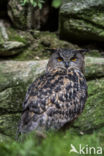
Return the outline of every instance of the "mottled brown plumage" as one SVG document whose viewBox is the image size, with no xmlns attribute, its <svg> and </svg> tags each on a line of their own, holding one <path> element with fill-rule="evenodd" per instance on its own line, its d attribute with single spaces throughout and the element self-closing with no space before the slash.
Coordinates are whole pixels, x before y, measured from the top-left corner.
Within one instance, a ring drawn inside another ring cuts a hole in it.
<svg viewBox="0 0 104 156">
<path fill-rule="evenodd" d="M 41 76 L 34 81 L 29 88 L 24 102 L 23 105 L 23 111 L 19 127 L 19 132 L 23 133 L 28 132 L 34 130 L 38 130 L 40 131 L 52 129 L 57 130 L 61 128 L 67 123 L 69 123 L 79 115 L 83 110 L 87 96 L 87 87 L 85 78 L 83 74 L 84 68 L 84 61 L 83 50 L 75 50 L 59 49 L 52 55 L 47 66 L 46 72 Z"/>
</svg>

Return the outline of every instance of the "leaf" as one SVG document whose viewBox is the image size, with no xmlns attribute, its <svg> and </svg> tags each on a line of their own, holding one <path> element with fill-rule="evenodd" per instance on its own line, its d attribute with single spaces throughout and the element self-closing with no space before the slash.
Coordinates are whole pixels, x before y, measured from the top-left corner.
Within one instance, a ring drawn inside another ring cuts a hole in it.
<svg viewBox="0 0 104 156">
<path fill-rule="evenodd" d="M 52 6 L 56 8 L 60 7 L 60 6 L 62 2 L 62 0 L 53 0 L 52 2 Z"/>
<path fill-rule="evenodd" d="M 44 3 L 46 1 L 42 0 L 39 0 L 40 3 Z"/>
<path fill-rule="evenodd" d="M 34 0 L 30 0 L 30 2 L 33 6 L 34 4 Z"/>
<path fill-rule="evenodd" d="M 28 1 L 29 0 L 24 0 L 23 2 L 24 6 Z"/>
<path fill-rule="evenodd" d="M 38 4 L 39 9 L 42 9 L 42 5 L 43 4 L 39 3 Z"/>
<path fill-rule="evenodd" d="M 21 6 L 24 6 L 25 5 L 24 2 L 21 2 Z"/>
<path fill-rule="evenodd" d="M 37 5 L 36 1 L 35 3 L 34 1 L 33 6 L 36 7 Z"/>
</svg>

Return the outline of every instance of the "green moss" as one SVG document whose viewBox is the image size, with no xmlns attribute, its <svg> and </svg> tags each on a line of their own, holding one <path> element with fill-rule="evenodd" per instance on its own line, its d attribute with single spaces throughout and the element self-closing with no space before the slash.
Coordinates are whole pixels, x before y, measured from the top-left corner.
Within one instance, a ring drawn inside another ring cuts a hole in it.
<svg viewBox="0 0 104 156">
<path fill-rule="evenodd" d="M 97 57 L 102 57 L 102 56 L 99 50 L 95 49 L 96 50 L 89 50 L 88 54 L 87 52 L 86 55 L 86 56 Z"/>
<path fill-rule="evenodd" d="M 88 98 L 86 103 L 85 108 L 83 112 L 79 118 L 75 121 L 74 126 L 78 127 L 80 130 L 85 131 L 90 131 L 95 129 L 95 130 L 101 127 L 103 127 L 104 123 L 104 116 L 103 118 L 104 114 L 104 79 L 96 79 L 98 80 L 89 81 L 88 84 Z"/>
<path fill-rule="evenodd" d="M 10 18 L 13 24 L 16 28 L 22 29 L 26 29 L 27 25 L 27 11 L 25 6 L 22 6 L 22 0 L 17 1 L 17 3 L 15 3 L 15 0 L 11 0 L 13 1 L 10 1 L 8 5 L 9 5 L 8 12 Z M 17 7 L 18 5 L 19 9 Z"/>
<path fill-rule="evenodd" d="M 18 125 L 18 122 L 20 118 L 20 114 L 18 113 L 16 113 L 12 114 L 14 113 L 9 114 L 11 113 L 7 114 L 9 113 L 1 115 L 0 116 L 0 132 L 5 135 L 8 136 L 9 136 L 14 139 L 15 139 L 17 129 Z"/>
<path fill-rule="evenodd" d="M 79 147 L 79 144 L 81 144 L 83 148 L 84 147 L 87 145 L 90 147 L 94 147 L 96 148 L 100 146 L 101 147 L 103 147 L 104 145 L 104 133 L 103 135 L 104 129 L 102 129 L 99 131 L 92 134 L 85 134 L 81 136 L 79 133 L 79 135 L 72 129 L 68 130 L 70 131 L 54 133 L 49 133 L 47 134 L 47 138 L 40 142 L 39 142 L 38 138 L 35 137 L 34 133 L 28 135 L 24 141 L 20 143 L 17 142 L 12 140 L 5 141 L 0 143 L 0 151 L 1 155 L 9 156 L 19 156 L 17 155 L 24 156 L 50 156 L 48 155 L 53 156 L 77 156 L 77 154 L 73 152 L 71 153 L 70 154 L 71 147 L 71 143 L 78 151 Z M 89 156 L 92 154 L 86 154 Z M 95 154 L 93 155 L 97 156 L 99 155 Z"/>
<path fill-rule="evenodd" d="M 3 38 L 1 30 L 0 31 L 0 46 L 1 48 L 4 42 L 5 42 Z M 0 27 L 0 29 L 1 29 L 1 28 Z"/>
<path fill-rule="evenodd" d="M 43 52 L 43 49 L 40 47 L 39 49 L 35 49 L 35 51 L 31 50 L 26 50 L 24 51 L 20 54 L 13 58 L 13 60 L 22 60 L 20 61 L 27 60 L 34 60 L 45 59 L 49 58 L 50 54 L 50 52 L 45 51 L 47 52 Z"/>
<path fill-rule="evenodd" d="M 104 38 L 103 33 L 104 32 L 102 28 L 100 27 L 98 27 L 92 23 L 89 22 L 83 19 L 75 18 L 70 18 L 66 16 L 62 16 L 61 14 L 60 23 L 60 36 L 62 39 L 66 39 L 70 41 L 72 40 L 78 42 L 78 41 L 82 41 L 84 42 L 85 40 L 90 41 L 92 40 L 95 41 L 103 42 Z"/>
<path fill-rule="evenodd" d="M 52 49 L 61 48 L 59 47 L 64 48 L 68 48 L 73 49 L 78 48 L 78 46 L 65 41 L 60 40 L 56 34 L 55 33 L 45 32 L 33 31 L 32 34 L 33 32 L 33 36 L 34 38 L 31 44 L 31 47 L 30 47 L 25 50 L 20 54 L 14 58 L 12 59 L 17 60 L 32 60 L 45 59 L 50 58 L 48 57 L 52 54 L 51 53 L 49 49 Z"/>
<path fill-rule="evenodd" d="M 102 1 L 92 0 L 93 1 L 85 0 L 83 3 L 83 0 L 75 0 L 71 1 L 64 1 L 62 7 L 61 5 L 60 14 L 60 19 L 59 23 L 60 27 L 60 34 L 61 38 L 66 39 L 70 41 L 72 40 L 77 42 L 77 41 L 81 42 L 81 41 L 83 42 L 87 40 L 88 41 L 96 41 L 103 42 L 104 40 L 104 22 L 103 18 L 104 10 L 104 1 L 100 0 Z"/>
<path fill-rule="evenodd" d="M 26 41 L 26 37 L 22 35 L 19 34 L 21 33 L 18 33 L 15 29 L 9 28 L 8 28 L 7 32 L 8 30 L 9 40 L 11 41 L 15 41 L 24 42 L 22 43 L 27 44 L 29 42 Z"/>
<path fill-rule="evenodd" d="M 75 16 L 78 17 L 79 17 L 83 19 L 84 20 L 85 20 L 90 23 L 91 21 L 91 23 L 96 25 L 98 27 L 102 27 L 103 28 L 104 27 L 104 23 L 103 19 L 104 9 L 103 4 L 102 6 L 98 7 L 100 6 L 96 7 L 95 5 L 95 7 L 91 7 L 90 11 L 88 7 L 88 9 L 86 9 L 80 13 Z"/>
</svg>

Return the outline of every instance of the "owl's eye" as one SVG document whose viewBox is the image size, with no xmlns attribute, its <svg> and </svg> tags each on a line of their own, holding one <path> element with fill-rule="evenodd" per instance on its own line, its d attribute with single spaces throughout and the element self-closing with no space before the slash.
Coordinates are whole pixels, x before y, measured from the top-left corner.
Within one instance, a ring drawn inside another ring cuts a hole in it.
<svg viewBox="0 0 104 156">
<path fill-rule="evenodd" d="M 57 58 L 58 62 L 60 62 L 64 60 L 60 57 Z"/>
<path fill-rule="evenodd" d="M 71 61 L 75 62 L 76 60 L 76 58 L 74 57 L 70 59 L 72 60 Z"/>
</svg>

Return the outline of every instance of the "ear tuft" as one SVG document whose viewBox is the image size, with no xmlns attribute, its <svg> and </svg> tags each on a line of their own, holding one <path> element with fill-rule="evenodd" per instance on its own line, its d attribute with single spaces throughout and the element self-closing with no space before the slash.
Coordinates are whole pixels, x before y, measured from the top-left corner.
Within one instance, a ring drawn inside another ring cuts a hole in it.
<svg viewBox="0 0 104 156">
<path fill-rule="evenodd" d="M 86 49 L 78 49 L 77 51 L 83 54 L 84 54 L 90 50 Z"/>
</svg>

